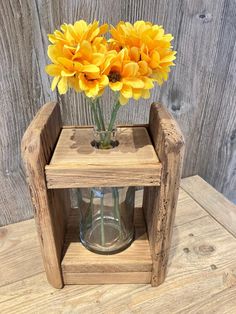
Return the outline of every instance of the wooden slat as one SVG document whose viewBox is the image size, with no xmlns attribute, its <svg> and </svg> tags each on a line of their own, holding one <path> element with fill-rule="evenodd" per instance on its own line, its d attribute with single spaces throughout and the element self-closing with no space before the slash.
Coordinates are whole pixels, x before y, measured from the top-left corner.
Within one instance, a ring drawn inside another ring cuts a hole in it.
<svg viewBox="0 0 236 314">
<path fill-rule="evenodd" d="M 199 176 L 191 176 L 193 177 L 186 178 L 181 181 L 181 187 L 194 199 L 215 219 L 221 224 L 231 233 L 236 237 L 236 206 L 227 199 L 221 194 L 217 191 Z"/>
<path fill-rule="evenodd" d="M 165 279 L 168 259 L 168 255 L 171 242 L 172 231 L 175 217 L 175 212 L 178 198 L 184 150 L 184 141 L 183 136 L 178 125 L 172 116 L 164 106 L 157 103 L 153 103 L 150 111 L 149 126 L 148 130 L 152 139 L 155 150 L 162 164 L 162 173 L 160 187 L 145 187 L 144 194 L 144 200 L 143 204 L 147 227 L 149 241 L 153 263 L 152 278 L 152 285 L 156 286 L 162 283 Z"/>
<path fill-rule="evenodd" d="M 98 166 L 74 166 L 69 165 L 61 166 L 46 166 L 47 185 L 48 189 L 72 188 L 101 186 L 106 187 L 129 186 L 160 186 L 161 165 L 126 165 L 105 166 L 100 167 Z"/>
<path fill-rule="evenodd" d="M 76 273 L 67 272 L 63 273 L 63 278 L 65 283 L 68 284 L 77 284 L 90 285 L 91 283 L 96 284 L 139 284 L 150 283 L 151 279 L 151 271 L 147 272 L 136 272 L 132 271 L 130 272 L 123 272 L 105 273 L 107 272 L 101 273 L 82 273 L 74 272 Z"/>
<path fill-rule="evenodd" d="M 47 190 L 45 178 L 44 167 L 50 160 L 61 130 L 61 118 L 59 105 L 55 103 L 46 103 L 40 110 L 35 117 L 26 131 L 22 140 L 22 155 L 26 171 L 27 181 L 29 185 L 34 211 L 39 240 L 46 272 L 49 282 L 55 287 L 59 288 L 63 285 L 60 266 L 62 250 L 64 242 L 64 234 L 67 217 L 70 205 L 68 191 L 64 190 L 57 191 L 55 190 Z"/>
<path fill-rule="evenodd" d="M 112 149 L 106 150 L 97 149 L 92 147 L 91 143 L 93 139 L 93 130 L 90 128 L 83 128 L 63 129 L 53 155 L 50 164 L 45 167 L 46 171 L 47 183 L 48 188 L 69 188 L 82 187 L 105 186 L 129 186 L 142 185 L 147 186 L 160 184 L 161 165 L 153 147 L 147 131 L 145 127 L 137 127 L 119 128 L 117 132 L 118 146 Z"/>
</svg>

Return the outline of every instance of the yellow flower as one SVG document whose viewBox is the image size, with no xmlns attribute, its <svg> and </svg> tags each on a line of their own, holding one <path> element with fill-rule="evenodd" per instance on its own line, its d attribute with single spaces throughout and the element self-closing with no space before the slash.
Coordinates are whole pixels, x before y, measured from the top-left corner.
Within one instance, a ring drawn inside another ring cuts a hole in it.
<svg viewBox="0 0 236 314">
<path fill-rule="evenodd" d="M 149 89 L 153 88 L 152 80 L 145 75 L 150 72 L 148 72 L 147 65 L 145 65 L 143 61 L 137 62 L 130 60 L 129 55 L 128 49 L 124 48 L 119 52 L 111 51 L 112 58 L 110 61 L 108 66 L 105 71 L 109 79 L 109 86 L 112 90 L 116 92 L 120 92 L 120 96 L 119 99 L 121 104 L 126 104 L 130 98 L 138 99 L 141 97 L 146 98 L 150 97 Z"/>
<path fill-rule="evenodd" d="M 168 79 L 168 74 L 170 71 L 170 66 L 174 66 L 173 60 L 175 60 L 176 51 L 172 50 L 171 42 L 174 37 L 170 34 L 165 34 L 162 26 L 154 25 L 151 22 L 137 21 L 133 25 L 128 22 L 121 21 L 116 27 L 111 26 L 110 32 L 113 37 L 109 40 L 110 44 L 110 49 L 114 49 L 120 51 L 123 47 L 127 47 L 129 51 L 130 60 L 137 62 L 144 61 L 143 68 L 148 67 L 147 71 L 148 75 L 160 85 Z"/>
<path fill-rule="evenodd" d="M 112 37 L 108 42 L 103 35 L 108 29 L 107 23 L 99 26 L 99 22 L 95 21 L 89 24 L 82 20 L 71 24 L 63 24 L 60 31 L 56 30 L 53 34 L 48 35 L 51 44 L 48 48 L 48 55 L 52 63 L 46 66 L 46 71 L 49 75 L 54 76 L 51 87 L 53 91 L 57 86 L 60 94 L 65 94 L 69 88 L 73 88 L 78 92 L 84 92 L 87 97 L 94 98 L 101 96 L 105 88 L 108 86 L 114 91 L 120 94 L 119 99 L 121 104 L 126 104 L 131 97 L 137 100 L 140 98 L 149 98 L 150 94 L 149 90 L 154 87 L 153 81 L 160 85 L 168 79 L 168 74 L 175 58 L 176 52 L 172 50 L 171 41 L 174 37 L 170 34 L 165 34 L 162 26 L 154 25 L 150 22 L 138 21 L 133 24 L 126 22 L 121 22 L 115 27 L 111 26 L 110 32 Z"/>
<path fill-rule="evenodd" d="M 49 75 L 54 76 L 51 87 L 53 91 L 57 85 L 60 94 L 65 94 L 70 86 L 79 92 L 82 91 L 89 97 L 94 97 L 101 95 L 106 85 L 108 85 L 108 78 L 104 75 L 101 67 L 105 61 L 108 47 L 106 39 L 100 35 L 105 33 L 107 29 L 107 23 L 99 27 L 99 23 L 96 21 L 88 25 L 84 20 L 79 20 L 74 25 L 70 24 L 63 24 L 61 27 L 61 31 L 56 30 L 53 34 L 48 35 L 49 39 L 52 44 L 48 48 L 48 55 L 53 64 L 46 66 L 46 71 Z"/>
</svg>

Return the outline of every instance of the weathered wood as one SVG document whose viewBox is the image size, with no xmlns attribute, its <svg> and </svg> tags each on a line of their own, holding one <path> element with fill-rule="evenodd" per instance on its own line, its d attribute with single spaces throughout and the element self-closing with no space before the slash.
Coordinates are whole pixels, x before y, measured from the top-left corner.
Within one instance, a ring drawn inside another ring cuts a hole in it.
<svg viewBox="0 0 236 314">
<path fill-rule="evenodd" d="M 151 283 L 154 287 L 160 284 L 164 281 L 166 275 L 168 256 L 171 240 L 173 226 L 179 190 L 182 166 L 184 141 L 181 131 L 173 118 L 162 105 L 153 103 L 150 110 L 149 131 L 157 154 L 162 164 L 162 170 L 161 183 L 160 187 L 145 188 L 143 206 L 145 215 L 152 258 L 153 262 L 152 279 Z"/>
<path fill-rule="evenodd" d="M 63 129 L 60 136 L 52 158 L 50 164 L 45 167 L 48 188 L 71 188 L 82 187 L 105 186 L 141 186 L 160 185 L 161 166 L 148 134 L 146 127 L 139 127 L 118 128 L 117 133 L 118 146 L 109 150 L 103 150 L 92 147 L 91 143 L 94 138 L 92 128 L 85 128 Z"/>
<path fill-rule="evenodd" d="M 214 188 L 205 182 L 201 177 L 197 176 L 193 176 L 186 179 L 182 181 L 181 186 L 186 192 L 202 206 L 203 206 L 206 211 L 216 220 L 223 225 L 225 229 L 226 229 L 236 237 L 236 205 L 233 204 L 221 194 L 217 192 Z"/>
<path fill-rule="evenodd" d="M 112 313 L 161 313 L 165 314 L 190 313 L 205 313 L 209 314 L 216 313 L 234 314 L 236 307 L 236 279 L 235 275 L 236 259 L 236 242 L 234 237 L 218 223 L 194 200 L 181 188 L 176 215 L 176 222 L 173 233 L 172 247 L 170 252 L 169 266 L 166 281 L 155 290 L 148 284 L 96 285 L 92 286 L 82 285 L 67 286 L 61 291 L 55 290 L 48 284 L 44 273 L 33 275 L 35 261 L 40 258 L 39 247 L 37 252 L 32 253 L 36 245 L 29 239 L 36 239 L 34 220 L 29 220 L 26 228 L 26 222 L 0 228 L 0 232 L 5 229 L 9 230 L 8 234 L 1 243 L 0 250 L 0 258 L 1 264 L 0 275 L 8 272 L 8 266 L 15 268 L 14 272 L 9 272 L 9 282 L 13 284 L 5 285 L 0 281 L 0 307 L 2 313 L 32 313 L 49 313 L 71 313 L 75 312 L 92 313 L 105 313 L 112 308 Z M 21 247 L 15 251 L 15 241 L 20 235 Z M 21 272 L 23 263 L 29 264 L 29 272 Z M 27 240 L 24 231 L 27 227 Z M 41 270 L 37 266 L 35 272 Z M 13 257 L 15 252 L 15 266 Z"/>
<path fill-rule="evenodd" d="M 40 249 L 33 220 L 28 220 L 17 224 L 13 224 L 0 228 L 0 286 L 6 285 L 18 280 L 22 280 L 28 277 L 33 276 L 44 271 L 43 265 L 42 258 L 40 254 Z"/>
<path fill-rule="evenodd" d="M 65 283 L 74 285 L 77 284 L 89 285 L 92 283 L 96 285 L 99 284 L 139 284 L 150 283 L 151 277 L 151 271 L 149 272 L 137 272 L 132 271 L 128 272 L 112 272 L 105 273 L 107 272 L 101 273 L 82 273 L 74 272 L 76 273 L 68 272 L 63 273 L 63 278 Z"/>
<path fill-rule="evenodd" d="M 68 191 L 64 190 L 47 190 L 44 171 L 45 166 L 50 160 L 61 130 L 61 118 L 59 105 L 55 103 L 48 103 L 42 107 L 26 131 L 22 141 L 22 155 L 26 169 L 27 177 L 32 199 L 37 228 L 44 264 L 48 280 L 55 287 L 60 288 L 63 284 L 61 276 L 61 268 L 60 266 L 62 250 L 64 242 L 64 233 L 68 212 L 69 202 Z"/>
</svg>

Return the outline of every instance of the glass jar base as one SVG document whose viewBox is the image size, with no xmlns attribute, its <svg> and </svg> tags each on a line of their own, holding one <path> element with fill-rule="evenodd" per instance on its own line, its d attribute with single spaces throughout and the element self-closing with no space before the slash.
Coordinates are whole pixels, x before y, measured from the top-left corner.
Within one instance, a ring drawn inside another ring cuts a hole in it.
<svg viewBox="0 0 236 314">
<path fill-rule="evenodd" d="M 120 252 L 124 250 L 131 245 L 134 238 L 134 232 L 130 232 L 128 235 L 124 233 L 122 225 L 119 225 L 119 221 L 111 217 L 105 216 L 104 215 L 102 223 L 101 218 L 97 218 L 94 222 L 92 227 L 85 231 L 81 234 L 81 243 L 89 250 L 95 253 L 106 255 L 115 254 Z"/>
</svg>

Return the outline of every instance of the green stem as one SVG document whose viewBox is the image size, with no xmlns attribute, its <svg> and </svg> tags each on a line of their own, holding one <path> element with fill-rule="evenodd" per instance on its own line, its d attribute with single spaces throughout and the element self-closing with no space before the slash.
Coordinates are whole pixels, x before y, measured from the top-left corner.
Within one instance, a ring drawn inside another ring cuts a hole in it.
<svg viewBox="0 0 236 314">
<path fill-rule="evenodd" d="M 91 100 L 91 106 L 94 119 L 96 125 L 99 132 L 101 129 L 101 127 L 99 119 L 97 112 L 96 105 L 96 100 L 94 101 L 95 100 Z"/>
<path fill-rule="evenodd" d="M 114 124 L 116 119 L 117 113 L 121 106 L 119 100 L 117 100 L 113 108 L 110 121 L 108 127 L 107 132 L 103 140 L 103 146 L 105 147 L 109 147 L 111 139 L 111 133 L 114 127 Z"/>
<path fill-rule="evenodd" d="M 113 110 L 111 116 L 110 122 L 108 127 L 108 131 L 112 131 L 113 129 L 117 114 L 118 110 L 120 109 L 121 105 L 118 99 L 113 108 Z"/>
<path fill-rule="evenodd" d="M 121 220 L 119 206 L 119 194 L 118 189 L 117 187 L 113 187 L 112 190 L 113 197 L 114 201 L 114 209 L 115 217 L 117 218 L 119 227 L 119 233 L 121 236 Z"/>
<path fill-rule="evenodd" d="M 101 109 L 99 100 L 98 98 L 96 102 L 98 111 L 98 117 L 100 121 L 100 125 L 103 131 L 107 130 L 106 129 L 105 125 L 104 120 L 103 114 Z"/>
<path fill-rule="evenodd" d="M 104 224 L 104 210 L 103 197 L 101 197 L 101 243 L 103 247 L 105 244 L 105 239 Z"/>
<path fill-rule="evenodd" d="M 92 226 L 93 215 L 94 203 L 93 198 L 94 200 L 94 193 L 91 189 L 90 200 L 89 209 L 88 222 L 88 226 Z"/>
</svg>

